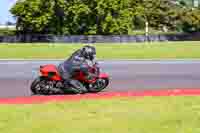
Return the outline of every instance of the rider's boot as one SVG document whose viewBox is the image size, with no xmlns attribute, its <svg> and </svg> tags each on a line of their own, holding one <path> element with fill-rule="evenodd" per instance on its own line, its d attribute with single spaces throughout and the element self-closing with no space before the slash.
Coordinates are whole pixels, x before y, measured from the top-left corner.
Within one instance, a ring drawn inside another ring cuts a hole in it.
<svg viewBox="0 0 200 133">
<path fill-rule="evenodd" d="M 65 81 L 64 84 L 64 85 L 66 89 L 66 91 L 69 91 L 75 94 L 82 94 L 87 92 L 87 89 L 82 85 L 83 84 L 76 80 L 67 80 L 69 81 Z"/>
</svg>

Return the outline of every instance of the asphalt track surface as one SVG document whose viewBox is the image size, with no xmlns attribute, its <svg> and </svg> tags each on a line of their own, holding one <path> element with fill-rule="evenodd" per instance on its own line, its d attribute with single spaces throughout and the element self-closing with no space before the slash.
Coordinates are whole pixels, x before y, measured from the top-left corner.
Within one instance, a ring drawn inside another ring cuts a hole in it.
<svg viewBox="0 0 200 133">
<path fill-rule="evenodd" d="M 107 72 L 111 77 L 110 85 L 108 87 L 105 91 L 110 92 L 121 92 L 143 90 L 173 89 L 196 89 L 200 88 L 200 60 L 181 60 L 169 61 L 171 60 L 163 61 L 147 61 L 143 60 L 143 61 L 99 61 L 102 71 Z M 49 64 L 53 64 L 57 65 L 60 61 L 41 61 L 43 60 L 37 61 L 9 61 L 3 60 L 5 61 L 0 61 L 0 98 L 11 97 L 31 96 L 31 93 L 29 89 L 31 83 L 36 76 L 37 78 L 37 72 L 40 65 Z"/>
</svg>

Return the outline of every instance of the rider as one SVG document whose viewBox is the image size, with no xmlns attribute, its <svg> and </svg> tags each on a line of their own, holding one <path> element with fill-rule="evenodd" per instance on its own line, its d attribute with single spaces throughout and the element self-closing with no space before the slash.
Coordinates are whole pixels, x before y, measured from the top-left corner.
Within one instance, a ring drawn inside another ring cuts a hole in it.
<svg viewBox="0 0 200 133">
<path fill-rule="evenodd" d="M 66 86 L 65 88 L 69 89 L 66 87 L 70 84 L 73 87 L 69 88 L 72 91 L 77 94 L 86 93 L 87 91 L 87 90 L 82 83 L 77 80 L 73 79 L 73 77 L 76 73 L 77 71 L 81 71 L 86 75 L 89 77 L 89 72 L 88 70 L 89 66 L 97 65 L 97 62 L 95 61 L 96 51 L 95 47 L 88 45 L 87 45 L 82 48 L 76 51 L 66 60 L 60 64 L 59 63 L 58 69 L 61 75 L 64 80 L 64 86 Z"/>
</svg>

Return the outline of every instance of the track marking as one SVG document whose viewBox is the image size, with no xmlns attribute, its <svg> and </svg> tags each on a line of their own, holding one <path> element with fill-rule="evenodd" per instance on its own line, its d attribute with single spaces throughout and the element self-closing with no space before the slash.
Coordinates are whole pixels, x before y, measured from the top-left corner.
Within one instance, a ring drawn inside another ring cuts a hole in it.
<svg viewBox="0 0 200 133">
<path fill-rule="evenodd" d="M 61 102 L 78 101 L 86 99 L 107 99 L 125 97 L 136 97 L 155 96 L 199 96 L 200 94 L 200 89 L 176 89 L 172 90 L 157 90 L 139 91 L 121 92 L 104 92 L 95 94 L 91 94 L 73 95 L 63 95 L 45 96 L 35 96 L 27 97 L 9 98 L 1 98 L 0 100 L 0 104 L 39 104 L 51 102 Z"/>
</svg>

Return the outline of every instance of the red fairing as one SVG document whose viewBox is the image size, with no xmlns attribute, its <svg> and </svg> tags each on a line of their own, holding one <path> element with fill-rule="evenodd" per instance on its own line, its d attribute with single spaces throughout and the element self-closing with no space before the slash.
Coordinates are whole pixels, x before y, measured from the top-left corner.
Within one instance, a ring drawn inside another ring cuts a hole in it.
<svg viewBox="0 0 200 133">
<path fill-rule="evenodd" d="M 50 78 L 53 80 L 57 80 L 55 81 L 61 80 L 61 76 L 60 76 L 56 66 L 51 64 L 47 65 L 45 65 L 40 67 L 40 71 L 42 75 L 43 76 L 48 77 L 49 71 L 51 73 L 52 72 L 56 74 Z"/>
<path fill-rule="evenodd" d="M 99 78 L 103 78 L 101 79 L 105 78 L 109 78 L 109 75 L 105 73 L 100 73 Z"/>
</svg>

